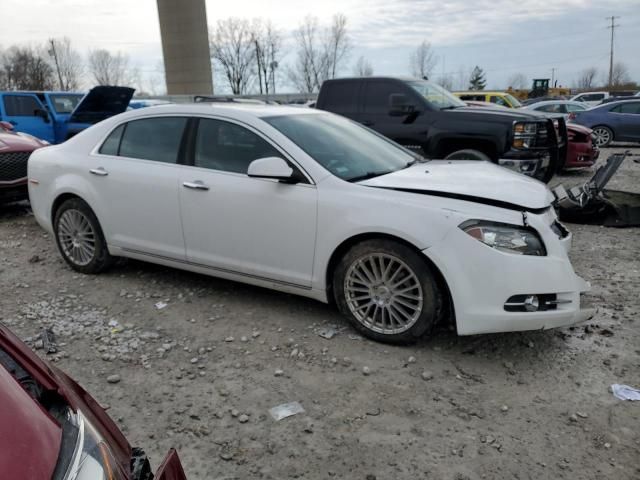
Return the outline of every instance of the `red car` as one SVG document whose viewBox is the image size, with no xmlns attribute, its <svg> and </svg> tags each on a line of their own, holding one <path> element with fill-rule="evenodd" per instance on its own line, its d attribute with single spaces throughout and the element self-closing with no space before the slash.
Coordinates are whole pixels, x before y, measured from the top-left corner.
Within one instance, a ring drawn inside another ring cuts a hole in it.
<svg viewBox="0 0 640 480">
<path fill-rule="evenodd" d="M 27 179 L 27 166 L 28 158 L 34 150 L 49 144 L 30 135 L 22 133 L 17 133 L 13 131 L 13 126 L 7 122 L 0 121 L 0 203 L 25 199 L 28 198 Z"/>
<path fill-rule="evenodd" d="M 27 346 L 0 323 L 0 478 L 22 480 L 152 480 L 187 480 L 175 449 L 170 451 L 153 477 L 147 458 L 142 450 L 131 447 L 122 433 L 95 400 L 81 387 L 60 370 L 42 360 Z"/>
<path fill-rule="evenodd" d="M 594 140 L 594 136 L 591 129 L 577 124 L 567 123 L 568 141 L 568 150 L 564 169 L 569 169 L 589 167 L 595 163 L 599 155 L 599 150 Z"/>
</svg>

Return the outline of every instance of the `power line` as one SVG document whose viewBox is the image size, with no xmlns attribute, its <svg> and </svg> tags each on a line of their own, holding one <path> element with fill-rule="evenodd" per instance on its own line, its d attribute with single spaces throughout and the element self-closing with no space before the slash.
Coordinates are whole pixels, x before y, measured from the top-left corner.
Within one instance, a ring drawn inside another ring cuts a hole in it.
<svg viewBox="0 0 640 480">
<path fill-rule="evenodd" d="M 614 36 L 615 28 L 620 26 L 619 24 L 615 24 L 615 19 L 620 18 L 619 16 L 613 16 L 609 17 L 606 17 L 607 20 L 611 20 L 611 25 L 606 28 L 611 29 L 610 57 L 609 74 L 609 80 L 608 84 L 610 88 L 612 86 L 613 72 L 613 65 L 614 43 Z"/>
</svg>

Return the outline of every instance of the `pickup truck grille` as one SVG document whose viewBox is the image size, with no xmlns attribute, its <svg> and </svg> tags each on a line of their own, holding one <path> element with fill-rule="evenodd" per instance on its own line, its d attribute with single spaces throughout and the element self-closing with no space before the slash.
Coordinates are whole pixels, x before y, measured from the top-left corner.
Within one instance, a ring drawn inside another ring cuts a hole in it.
<svg viewBox="0 0 640 480">
<path fill-rule="evenodd" d="M 0 153 L 0 182 L 14 181 L 23 178 L 27 177 L 27 163 L 31 152 L 6 152 L 4 153 Z"/>
</svg>

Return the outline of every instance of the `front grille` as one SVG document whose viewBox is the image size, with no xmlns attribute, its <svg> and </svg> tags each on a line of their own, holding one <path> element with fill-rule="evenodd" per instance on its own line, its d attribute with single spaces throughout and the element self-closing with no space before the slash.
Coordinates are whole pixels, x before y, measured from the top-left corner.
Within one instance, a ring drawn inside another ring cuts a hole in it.
<svg viewBox="0 0 640 480">
<path fill-rule="evenodd" d="M 12 181 L 27 177 L 27 162 L 31 152 L 7 152 L 3 153 L 0 153 L 0 181 Z"/>
</svg>

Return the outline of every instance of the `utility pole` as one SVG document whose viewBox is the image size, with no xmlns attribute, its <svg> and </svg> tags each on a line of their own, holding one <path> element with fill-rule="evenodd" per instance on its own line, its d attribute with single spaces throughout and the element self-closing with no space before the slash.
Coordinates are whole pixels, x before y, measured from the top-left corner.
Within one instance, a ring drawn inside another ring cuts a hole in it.
<svg viewBox="0 0 640 480">
<path fill-rule="evenodd" d="M 53 57 L 55 62 L 57 72 L 59 80 L 60 90 L 64 90 L 65 89 L 63 83 L 62 77 L 59 65 L 56 51 L 55 46 L 55 41 L 53 38 L 48 40 L 51 46 L 51 48 L 49 52 Z"/>
<path fill-rule="evenodd" d="M 551 70 L 552 75 L 551 76 L 551 88 L 555 88 L 555 84 L 554 83 L 556 67 L 552 67 Z"/>
<path fill-rule="evenodd" d="M 618 16 L 613 16 L 609 17 L 606 17 L 606 19 L 611 21 L 611 25 L 606 28 L 611 29 L 610 57 L 609 75 L 609 79 L 608 84 L 610 88 L 612 86 L 613 76 L 613 63 L 614 41 L 614 32 L 616 27 L 620 26 L 619 24 L 615 24 L 615 19 L 621 18 Z"/>
</svg>

